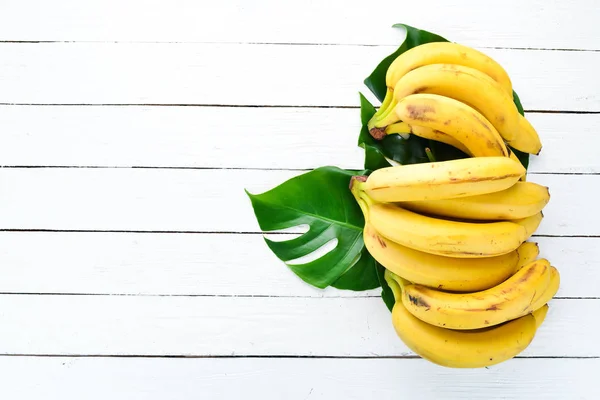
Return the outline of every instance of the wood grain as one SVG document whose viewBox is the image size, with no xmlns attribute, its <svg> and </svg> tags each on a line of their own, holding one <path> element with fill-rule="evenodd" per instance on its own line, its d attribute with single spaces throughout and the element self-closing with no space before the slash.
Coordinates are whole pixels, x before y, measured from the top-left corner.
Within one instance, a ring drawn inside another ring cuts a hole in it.
<svg viewBox="0 0 600 400">
<path fill-rule="evenodd" d="M 0 103 L 47 104 L 168 104 L 282 106 L 357 106 L 359 102 L 358 91 L 369 91 L 362 83 L 380 61 L 396 48 L 392 46 L 247 45 L 240 44 L 104 43 L 0 43 Z M 600 111 L 600 82 L 595 77 L 595 71 L 600 68 L 600 52 L 581 52 L 501 49 L 487 49 L 486 53 L 502 64 L 509 74 L 526 110 L 577 111 Z"/>
<path fill-rule="evenodd" d="M 270 0 L 254 0 L 251 4 L 241 1 L 210 2 L 205 0 L 146 1 L 142 0 L 88 0 L 84 4 L 76 0 L 61 0 L 50 3 L 42 0 L 5 0 L 0 18 L 0 40 L 52 40 L 75 41 L 249 42 L 355 44 L 397 44 L 402 35 L 390 28 L 394 23 L 404 23 L 436 32 L 450 40 L 473 46 L 539 48 L 598 49 L 596 23 L 598 15 L 597 4 L 592 0 L 579 0 L 549 3 L 543 0 L 506 0 L 500 3 L 478 2 L 469 0 L 439 1 L 428 3 L 381 0 L 372 1 L 367 4 L 340 0 L 317 2 L 289 1 L 284 4 Z"/>
<path fill-rule="evenodd" d="M 176 398 L 182 400 L 205 398 L 232 399 L 236 398 L 287 399 L 294 400 L 317 399 L 397 399 L 401 396 L 441 400 L 470 399 L 510 400 L 533 399 L 555 400 L 572 399 L 594 400 L 600 397 L 600 391 L 595 381 L 600 363 L 599 359 L 515 359 L 488 369 L 451 370 L 439 367 L 420 359 L 259 359 L 255 358 L 217 359 L 73 358 L 0 357 L 0 372 L 4 378 L 0 393 L 5 398 L 61 400 L 65 399 L 112 400 L 134 400 Z"/>
<path fill-rule="evenodd" d="M 280 298 L 115 296 L 23 295 L 0 295 L 0 354 L 41 355 L 172 355 L 199 356 L 355 356 L 366 357 L 399 356 L 413 354 L 396 335 L 391 323 L 390 313 L 380 298 Z M 548 316 L 533 342 L 521 355 L 541 357 L 600 357 L 600 348 L 596 336 L 589 333 L 598 327 L 593 316 L 600 314 L 600 300 L 570 300 L 556 299 L 551 302 Z"/>
<path fill-rule="evenodd" d="M 349 297 L 380 296 L 380 289 L 362 292 L 344 291 L 333 289 L 319 290 L 305 283 L 294 275 L 268 248 L 260 235 L 216 234 L 155 234 L 52 232 L 0 232 L 0 293 L 85 293 L 131 295 L 260 296 L 307 297 Z M 539 243 L 541 254 L 561 271 L 561 286 L 557 297 L 600 298 L 600 238 L 570 238 L 536 237 L 531 240 Z"/>
<path fill-rule="evenodd" d="M 255 194 L 268 190 L 301 173 L 297 171 L 255 170 L 108 169 L 62 168 L 10 168 L 0 170 L 0 229 L 102 230 L 147 231 L 240 232 L 258 232 L 259 228 L 244 188 Z M 545 217 L 536 234 L 558 236 L 600 236 L 600 214 L 596 212 L 597 204 L 594 197 L 586 194 L 600 182 L 600 175 L 558 175 L 530 174 L 529 180 L 550 187 L 551 199 L 544 211 Z"/>
<path fill-rule="evenodd" d="M 0 140 L 0 160 L 4 166 L 91 166 L 114 167 L 144 166 L 153 167 L 309 169 L 327 165 L 334 165 L 349 169 L 360 169 L 363 164 L 363 151 L 356 145 L 360 124 L 358 109 L 284 108 L 157 107 L 0 106 L 0 126 L 4 127 Z M 527 117 L 539 132 L 543 142 L 543 151 L 539 157 L 532 157 L 530 171 L 549 173 L 600 173 L 600 159 L 597 155 L 595 147 L 586 145 L 595 141 L 600 131 L 600 114 L 551 114 L 529 113 Z"/>
</svg>

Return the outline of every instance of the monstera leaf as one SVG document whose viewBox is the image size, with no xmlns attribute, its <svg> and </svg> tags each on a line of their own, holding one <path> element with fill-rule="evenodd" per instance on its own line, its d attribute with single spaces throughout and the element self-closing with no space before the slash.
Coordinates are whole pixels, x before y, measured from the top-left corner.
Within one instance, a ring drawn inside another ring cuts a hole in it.
<svg viewBox="0 0 600 400">
<path fill-rule="evenodd" d="M 348 187 L 351 177 L 365 171 L 348 171 L 333 167 L 322 167 L 288 180 L 272 190 L 256 195 L 248 193 L 260 228 L 264 231 L 279 230 L 305 224 L 309 226 L 309 231 L 288 241 L 278 242 L 265 238 L 267 244 L 277 257 L 286 263 L 293 272 L 306 282 L 319 288 L 333 286 L 340 289 L 357 290 L 365 290 L 375 288 L 379 286 L 375 262 L 364 247 L 362 232 L 364 221 L 362 213 Z M 333 240 L 338 240 L 335 248 L 313 261 L 297 264 L 289 262 L 314 252 Z"/>
</svg>

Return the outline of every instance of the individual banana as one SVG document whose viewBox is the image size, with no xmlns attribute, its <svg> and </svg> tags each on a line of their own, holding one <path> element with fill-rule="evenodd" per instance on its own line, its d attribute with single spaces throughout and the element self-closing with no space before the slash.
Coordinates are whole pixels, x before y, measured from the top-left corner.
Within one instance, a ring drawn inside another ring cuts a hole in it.
<svg viewBox="0 0 600 400">
<path fill-rule="evenodd" d="M 368 213 L 366 217 L 381 236 L 404 246 L 427 253 L 458 258 L 477 258 L 498 256 L 509 253 L 517 249 L 530 236 L 525 225 L 508 221 L 492 222 L 471 222 L 453 221 L 431 217 L 412 212 L 391 204 L 373 202 L 368 197 L 363 195 L 361 201 L 365 204 Z"/>
<path fill-rule="evenodd" d="M 538 228 L 543 218 L 543 214 L 541 211 L 529 217 L 510 221 L 522 226 L 526 232 L 526 240 L 529 239 Z"/>
<path fill-rule="evenodd" d="M 559 272 L 556 268 L 552 266 L 550 272 L 550 281 L 548 287 L 540 294 L 534 299 L 533 304 L 531 308 L 534 310 L 538 309 L 549 302 L 556 294 L 558 292 L 560 284 L 560 276 Z"/>
<path fill-rule="evenodd" d="M 518 250 L 500 256 L 485 258 L 472 258 L 466 259 L 446 257 L 418 251 L 398 244 L 380 235 L 368 221 L 364 226 L 363 236 L 365 245 L 370 254 L 383 266 L 397 275 L 414 283 L 443 290 L 461 292 L 470 292 L 488 289 L 501 283 L 513 274 L 520 261 Z"/>
<path fill-rule="evenodd" d="M 390 202 L 445 199 L 471 196 L 500 191 L 508 188 L 515 184 L 526 171 L 521 164 L 507 157 L 476 157 L 439 162 L 414 164 L 382 168 L 375 171 L 367 177 L 354 177 L 351 184 L 360 186 L 372 200 L 382 202 Z"/>
<path fill-rule="evenodd" d="M 536 310 L 532 313 L 536 321 L 536 329 L 540 327 L 544 321 L 547 315 L 549 308 L 550 307 L 546 304 Z"/>
<path fill-rule="evenodd" d="M 382 105 L 376 114 L 374 118 L 376 118 L 386 110 L 390 103 L 393 97 L 393 90 L 399 79 L 409 72 L 419 67 L 431 64 L 456 64 L 474 68 L 486 74 L 499 83 L 508 94 L 512 95 L 512 83 L 507 73 L 502 66 L 488 56 L 472 48 L 458 44 L 449 42 L 434 42 L 417 46 L 405 52 L 397 57 L 388 68 L 386 74 L 386 80 L 387 92 Z"/>
<path fill-rule="evenodd" d="M 413 134 L 422 138 L 436 141 L 444 143 L 454 147 L 466 154 L 470 156 L 473 156 L 467 147 L 466 147 L 459 141 L 453 137 L 441 131 L 416 125 L 410 125 L 405 122 L 399 122 L 387 126 L 384 131 L 385 135 L 394 134 L 401 134 L 406 140 L 409 134 Z M 515 154 L 514 152 L 509 150 L 509 157 L 520 164 L 522 163 Z M 520 178 L 521 182 L 526 180 L 526 173 Z"/>
<path fill-rule="evenodd" d="M 500 191 L 481 195 L 449 199 L 400 202 L 400 206 L 412 211 L 445 217 L 478 220 L 513 220 L 528 217 L 538 213 L 546 206 L 550 199 L 549 189 L 544 186 L 529 182 L 518 182 L 507 189 Z"/>
<path fill-rule="evenodd" d="M 544 312 L 538 312 L 539 321 L 535 315 L 529 314 L 501 325 L 489 328 L 467 331 L 450 330 L 431 325 L 415 317 L 408 311 L 400 300 L 400 289 L 393 279 L 389 278 L 390 272 L 386 271 L 385 276 L 397 299 L 392 311 L 392 322 L 397 334 L 407 347 L 423 358 L 442 366 L 454 368 L 479 368 L 494 365 L 515 357 L 528 347 L 535 335 L 537 327 L 543 320 Z"/>
<path fill-rule="evenodd" d="M 402 121 L 410 125 L 417 125 L 445 133 L 462 143 L 464 147 L 468 149 L 468 153 L 476 157 L 501 156 L 508 157 L 509 153 L 502 138 L 492 124 L 482 115 L 478 111 L 467 105 L 451 98 L 434 94 L 413 94 L 400 99 L 395 109 L 396 116 Z"/>
<path fill-rule="evenodd" d="M 544 259 L 533 261 L 502 283 L 490 289 L 484 291 L 462 294 L 445 292 L 404 282 L 402 289 L 402 302 L 409 312 L 423 321 L 436 326 L 452 329 L 465 330 L 484 328 L 500 324 L 504 322 L 518 318 L 534 311 L 538 294 L 544 293 L 550 286 L 551 268 L 550 263 Z"/>
<path fill-rule="evenodd" d="M 458 65 L 446 64 L 433 64 L 417 68 L 409 72 L 400 79 L 394 88 L 394 99 L 390 101 L 386 111 L 378 118 L 371 120 L 368 125 L 369 130 L 374 137 L 381 136 L 380 132 L 387 126 L 400 120 L 396 113 L 396 106 L 403 98 L 412 94 L 424 93 L 435 94 L 452 98 L 467 104 L 481 113 L 496 129 L 502 137 L 514 148 L 532 154 L 538 154 L 541 149 L 541 143 L 537 133 L 518 111 L 512 97 L 502 89 L 498 83 L 485 74 L 475 69 Z M 526 136 L 516 141 L 516 146 L 513 142 L 517 136 Z M 416 112 L 414 118 L 418 120 L 419 116 Z"/>
<path fill-rule="evenodd" d="M 537 258 L 539 254 L 539 247 L 538 243 L 532 242 L 524 242 L 517 250 L 519 259 L 518 263 L 517 268 L 514 272 L 516 272 L 521 269 L 525 266 L 529 264 Z"/>
<path fill-rule="evenodd" d="M 421 45 L 413 48 L 400 55 L 395 59 L 387 70 L 386 75 L 386 87 L 393 89 L 399 80 L 405 75 L 416 68 L 432 64 L 451 64 L 460 65 L 476 69 L 487 75 L 498 83 L 506 93 L 512 96 L 512 84 L 509 76 L 501 65 L 488 56 L 472 48 L 455 43 L 447 42 L 434 42 Z"/>
</svg>

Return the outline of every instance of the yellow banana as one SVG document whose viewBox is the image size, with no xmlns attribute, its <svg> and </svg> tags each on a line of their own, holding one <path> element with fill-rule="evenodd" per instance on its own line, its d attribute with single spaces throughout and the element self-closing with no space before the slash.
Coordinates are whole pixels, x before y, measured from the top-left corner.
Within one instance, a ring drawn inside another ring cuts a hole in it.
<svg viewBox="0 0 600 400">
<path fill-rule="evenodd" d="M 536 333 L 537 323 L 535 315 L 529 314 L 501 325 L 489 328 L 467 331 L 461 331 L 446 329 L 428 324 L 413 316 L 404 306 L 402 302 L 398 300 L 393 307 L 392 316 L 392 322 L 398 336 L 410 349 L 423 358 L 442 366 L 454 368 L 478 368 L 494 365 L 512 358 L 522 352 L 532 341 Z M 400 299 L 399 289 L 394 280 L 388 278 L 389 271 L 386 271 L 386 279 L 394 292 L 397 299 Z"/>
<path fill-rule="evenodd" d="M 380 203 L 370 203 L 368 207 L 368 218 L 373 227 L 383 236 L 388 239 L 407 247 L 424 252 L 450 257 L 467 258 L 493 257 L 509 253 L 517 249 L 529 236 L 524 226 L 508 221 L 478 223 L 453 221 L 430 217 L 415 213 L 390 204 Z M 368 204 L 369 200 L 364 201 Z"/>
<path fill-rule="evenodd" d="M 543 218 L 543 214 L 540 210 L 540 212 L 531 216 L 524 218 L 511 221 L 525 228 L 526 234 L 526 239 L 529 239 L 538 228 Z"/>
<path fill-rule="evenodd" d="M 535 319 L 536 323 L 536 329 L 540 327 L 544 321 L 547 315 L 549 308 L 549 307 L 546 303 L 545 305 L 539 308 L 532 313 Z"/>
<path fill-rule="evenodd" d="M 439 162 L 414 164 L 382 168 L 375 171 L 368 177 L 357 177 L 353 179 L 352 185 L 359 185 L 361 190 L 365 191 L 369 197 L 376 201 L 389 202 L 444 199 L 471 196 L 500 191 L 508 188 L 515 184 L 526 171 L 521 164 L 506 157 L 476 157 Z"/>
<path fill-rule="evenodd" d="M 456 148 L 460 150 L 467 155 L 471 155 L 468 148 L 459 141 L 452 136 L 445 133 L 441 131 L 433 129 L 415 125 L 411 125 L 411 133 L 417 136 L 427 139 L 438 141 L 447 144 Z"/>
<path fill-rule="evenodd" d="M 548 287 L 538 296 L 534 300 L 534 302 L 531 308 L 534 310 L 536 310 L 546 304 L 555 296 L 559 289 L 560 283 L 560 276 L 559 272 L 556 268 L 552 266 L 550 270 L 550 279 Z"/>
<path fill-rule="evenodd" d="M 398 133 L 402 135 L 407 139 L 406 135 L 413 134 L 422 138 L 436 141 L 444 143 L 454 147 L 458 149 L 469 156 L 473 156 L 465 146 L 459 141 L 453 137 L 441 131 L 416 125 L 410 125 L 404 122 L 399 122 L 386 126 L 384 133 L 385 135 Z M 513 151 L 509 151 L 509 157 L 520 164 L 521 162 Z M 525 182 L 526 178 L 526 174 L 524 174 L 520 180 Z"/>
<path fill-rule="evenodd" d="M 439 256 L 411 249 L 396 243 L 380 235 L 367 220 L 363 233 L 365 246 L 371 255 L 388 270 L 414 283 L 443 290 L 461 292 L 470 292 L 488 289 L 501 283 L 513 273 L 519 261 L 518 250 L 497 257 L 464 259 Z"/>
<path fill-rule="evenodd" d="M 431 64 L 453 64 L 467 66 L 478 70 L 486 74 L 499 83 L 508 94 L 512 96 L 512 83 L 507 73 L 502 66 L 488 56 L 476 50 L 466 46 L 449 42 L 434 42 L 417 46 L 405 52 L 397 57 L 388 68 L 386 74 L 386 81 L 387 91 L 383 103 L 374 118 L 376 119 L 386 110 L 393 98 L 393 90 L 399 79 L 409 72 L 419 67 Z"/>
<path fill-rule="evenodd" d="M 463 294 L 444 292 L 417 285 L 404 283 L 402 289 L 402 301 L 405 307 L 416 317 L 435 326 L 461 330 L 476 329 L 497 325 L 533 312 L 538 293 L 544 293 L 549 286 L 551 273 L 550 263 L 546 260 L 542 259 L 533 262 L 523 268 L 502 283 L 490 289 L 483 291 Z"/>
<path fill-rule="evenodd" d="M 507 73 L 500 64 L 495 61 L 488 56 L 476 50 L 466 46 L 449 42 L 434 42 L 415 47 L 403 53 L 394 60 L 386 72 L 386 87 L 393 89 L 400 78 L 416 68 L 432 64 L 455 64 L 470 67 L 480 71 L 499 83 L 499 84 L 506 92 L 512 96 L 512 83 Z"/>
<path fill-rule="evenodd" d="M 531 154 L 538 154 L 541 152 L 542 146 L 540 139 L 536 131 L 529 121 L 525 117 L 521 116 L 518 119 L 519 124 L 518 133 L 509 144 L 514 148 Z"/>
<path fill-rule="evenodd" d="M 468 149 L 467 153 L 476 157 L 499 156 L 509 157 L 509 153 L 502 138 L 494 127 L 486 118 L 473 108 L 461 102 L 448 97 L 432 94 L 413 94 L 400 99 L 395 109 L 395 113 L 400 120 L 410 125 L 413 124 L 439 131 L 451 136 L 460 142 Z"/>
<path fill-rule="evenodd" d="M 452 98 L 467 104 L 481 113 L 496 129 L 503 138 L 516 149 L 529 153 L 538 154 L 541 149 L 541 143 L 538 135 L 534 128 L 520 115 L 510 95 L 503 90 L 501 86 L 487 75 L 475 69 L 458 65 L 444 64 L 433 64 L 418 68 L 404 75 L 397 83 L 394 89 L 394 100 L 390 101 L 386 111 L 378 118 L 372 119 L 367 126 L 375 138 L 387 126 L 400 120 L 396 113 L 396 107 L 399 101 L 408 95 L 422 93 L 436 94 Z M 515 146 L 512 142 L 519 135 L 524 135 L 528 140 L 518 140 Z"/>
<path fill-rule="evenodd" d="M 479 220 L 513 220 L 528 217 L 538 213 L 549 203 L 550 195 L 547 187 L 529 182 L 518 182 L 509 188 L 501 191 L 481 195 L 449 199 L 402 202 L 398 204 L 402 207 L 417 212 L 446 217 Z"/>
<path fill-rule="evenodd" d="M 538 243 L 532 242 L 524 242 L 517 250 L 519 259 L 518 263 L 517 268 L 514 272 L 516 272 L 521 269 L 525 266 L 529 264 L 537 258 L 539 254 L 539 247 Z"/>
</svg>

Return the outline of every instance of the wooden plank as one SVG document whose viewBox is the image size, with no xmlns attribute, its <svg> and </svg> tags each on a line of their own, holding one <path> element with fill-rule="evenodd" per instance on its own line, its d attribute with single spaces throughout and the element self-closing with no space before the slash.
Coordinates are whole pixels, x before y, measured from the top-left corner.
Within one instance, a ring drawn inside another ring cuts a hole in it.
<svg viewBox="0 0 600 400">
<path fill-rule="evenodd" d="M 0 103 L 71 104 L 193 104 L 282 106 L 355 106 L 359 105 L 358 90 L 367 91 L 362 82 L 380 60 L 395 48 L 388 46 L 247 45 L 241 44 L 71 43 L 0 43 Z M 506 67 L 527 110 L 580 111 L 600 111 L 600 83 L 593 74 L 600 68 L 600 52 L 534 51 L 490 49 L 485 51 Z"/>
<path fill-rule="evenodd" d="M 451 40 L 475 46 L 536 47 L 579 49 L 598 49 L 596 22 L 598 15 L 597 4 L 591 0 L 577 0 L 566 3 L 548 3 L 541 0 L 522 2 L 514 0 L 488 4 L 466 0 L 428 3 L 407 3 L 388 0 L 371 2 L 367 4 L 341 1 L 314 2 L 290 1 L 284 5 L 270 0 L 253 1 L 250 5 L 239 1 L 213 2 L 188 0 L 166 1 L 129 0 L 125 3 L 115 0 L 94 0 L 83 3 L 73 0 L 63 0 L 50 3 L 39 0 L 11 0 L 3 2 L 3 11 L 0 17 L 0 40 L 131 41 L 251 42 L 361 44 L 396 44 L 401 36 L 390 28 L 392 24 L 401 22 L 437 32 Z"/>
<path fill-rule="evenodd" d="M 595 399 L 600 397 L 600 391 L 595 381 L 600 363 L 599 359 L 515 359 L 487 369 L 452 370 L 439 367 L 420 359 L 279 359 L 236 358 L 232 359 L 199 359 L 81 358 L 69 358 L 1 357 L 0 370 L 4 379 L 0 392 L 3 398 L 44 399 L 132 400 L 149 399 L 224 399 L 249 398 L 302 400 L 307 399 L 397 399 L 400 393 L 405 397 L 433 398 L 443 400 L 471 398 L 530 400 Z"/>
<path fill-rule="evenodd" d="M 373 357 L 411 355 L 410 351 L 396 335 L 391 323 L 390 313 L 380 298 L 275 298 L 118 296 L 20 295 L 0 295 L 0 354 L 37 355 L 105 355 L 270 356 L 356 356 Z M 548 316 L 531 345 L 521 355 L 541 357 L 600 357 L 600 349 L 596 335 L 589 334 L 598 326 L 597 320 L 592 317 L 600 312 L 600 300 L 570 300 L 554 299 L 551 304 Z"/>
<path fill-rule="evenodd" d="M 358 109 L 242 108 L 195 107 L 142 107 L 0 106 L 0 125 L 4 128 L 0 139 L 0 159 L 3 165 L 18 166 L 102 166 L 113 167 L 140 166 L 165 167 L 310 169 L 325 165 L 336 165 L 342 168 L 360 169 L 363 164 L 363 152 L 356 144 L 360 126 Z M 529 113 L 528 117 L 541 135 L 544 145 L 541 157 L 532 157 L 530 172 L 600 173 L 600 161 L 593 146 L 584 145 L 595 140 L 600 132 L 600 115 Z"/>
<path fill-rule="evenodd" d="M 244 189 L 256 194 L 268 190 L 301 173 L 296 171 L 258 170 L 184 170 L 150 169 L 11 168 L 0 170 L 0 229 L 109 230 L 232 232 L 258 232 L 259 228 Z M 588 189 L 597 186 L 600 179 L 599 175 L 531 175 L 530 180 L 550 187 L 552 198 L 545 210 L 545 218 L 536 234 L 557 236 L 586 235 L 600 235 L 600 214 L 596 212 L 595 197 L 587 195 Z"/>
<path fill-rule="evenodd" d="M 213 295 L 222 296 L 349 297 L 380 296 L 380 289 L 365 292 L 343 291 L 333 289 L 319 290 L 301 281 L 278 259 L 271 253 L 260 235 L 208 234 L 168 234 L 19 232 L 0 232 L 0 293 L 83 293 L 133 295 Z M 548 258 L 561 272 L 561 287 L 557 297 L 600 297 L 600 238 L 565 238 L 539 237 L 532 239 L 540 244 L 541 256 Z"/>
</svg>

